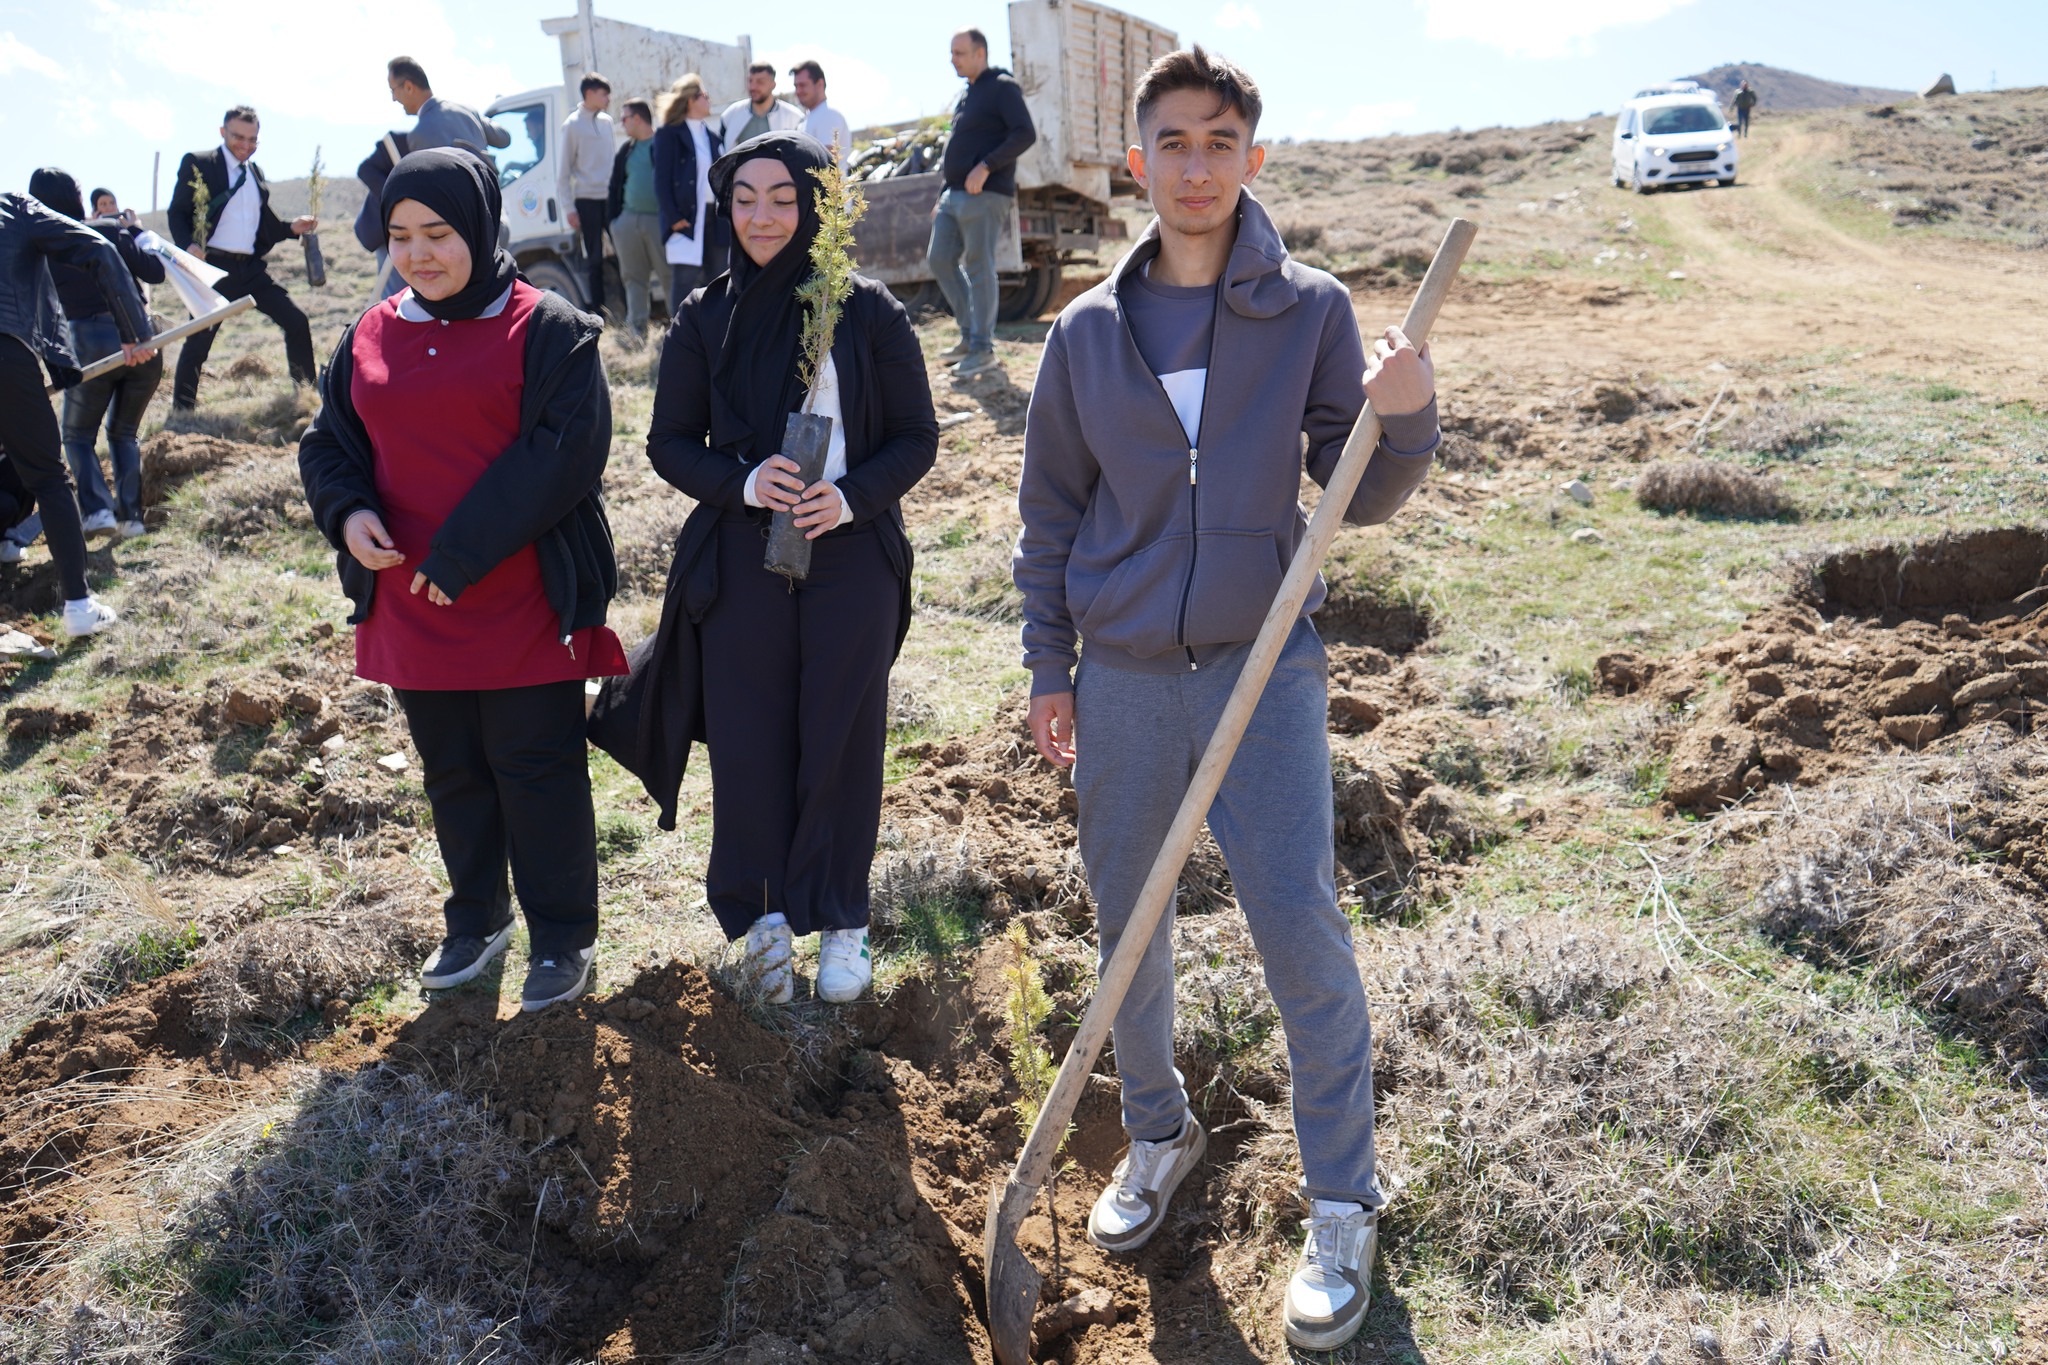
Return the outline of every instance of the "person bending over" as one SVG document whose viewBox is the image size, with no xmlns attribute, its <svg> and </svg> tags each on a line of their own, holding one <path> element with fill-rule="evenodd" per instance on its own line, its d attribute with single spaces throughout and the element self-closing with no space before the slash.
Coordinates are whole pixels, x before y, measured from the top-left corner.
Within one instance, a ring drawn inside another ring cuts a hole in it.
<svg viewBox="0 0 2048 1365">
<path fill-rule="evenodd" d="M 1053 326 L 1029 406 L 1013 576 L 1024 600 L 1024 664 L 1032 674 L 1031 733 L 1047 761 L 1074 769 L 1080 850 L 1097 907 L 1101 963 L 1107 964 L 1306 527 L 1297 491 L 1303 469 L 1325 485 L 1367 397 L 1385 421 L 1385 436 L 1345 514 L 1355 524 L 1387 521 L 1426 475 L 1438 440 L 1430 360 L 1392 327 L 1364 354 L 1347 289 L 1329 274 L 1292 262 L 1269 215 L 1247 189 L 1265 159 L 1255 137 L 1262 101 L 1247 73 L 1198 47 L 1159 58 L 1140 81 L 1134 102 L 1142 140 L 1129 161 L 1157 216 L 1108 279 L 1070 303 Z M 1285 1293 L 1285 1335 L 1301 1349 L 1332 1350 L 1355 1334 L 1366 1313 L 1381 1191 L 1375 1175 L 1369 1017 L 1347 920 L 1336 900 L 1325 650 L 1309 618 L 1325 593 L 1319 581 L 1294 625 L 1207 819 L 1226 861 L 1285 1031 L 1308 1220 L 1306 1249 Z M 1206 1146 L 1174 1062 L 1173 911 L 1167 909 L 1115 1019 L 1113 1039 L 1129 1148 L 1089 1216 L 1089 1239 L 1110 1252 L 1135 1252 L 1162 1226 L 1172 1194 Z"/>
<path fill-rule="evenodd" d="M 299 447 L 299 467 L 316 524 L 338 551 L 337 567 L 353 608 L 357 676 L 392 686 L 408 720 L 449 881 L 445 938 L 420 977 L 430 991 L 471 981 L 506 948 L 513 928 L 506 865 L 529 930 L 531 960 L 520 998 L 528 1012 L 574 997 L 587 987 L 598 926 L 598 867 L 584 728 L 586 679 L 624 671 L 624 651 L 604 623 L 617 576 L 600 489 L 611 437 L 609 390 L 597 351 L 601 321 L 524 282 L 498 240 L 498 178 L 479 158 L 458 149 L 429 149 L 404 156 L 385 183 L 381 207 L 392 260 L 408 289 L 374 305 L 344 332 L 324 378 L 322 408 Z"/>
</svg>

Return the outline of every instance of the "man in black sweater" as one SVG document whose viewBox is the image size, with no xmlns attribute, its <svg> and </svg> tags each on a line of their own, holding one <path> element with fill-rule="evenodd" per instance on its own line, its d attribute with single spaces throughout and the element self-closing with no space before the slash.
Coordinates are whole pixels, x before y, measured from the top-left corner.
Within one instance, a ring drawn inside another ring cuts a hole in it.
<svg viewBox="0 0 2048 1365">
<path fill-rule="evenodd" d="M 1015 161 L 1037 138 L 1020 84 L 1006 70 L 989 66 L 986 36 L 978 29 L 966 29 L 952 36 L 951 57 L 955 71 L 969 83 L 957 102 L 943 163 L 944 188 L 934 211 L 927 261 L 961 328 L 961 339 L 943 358 L 956 359 L 955 375 L 964 378 L 998 369 L 992 342 L 999 292 L 994 255 L 1002 226 L 1016 198 Z"/>
<path fill-rule="evenodd" d="M 268 184 L 251 159 L 258 145 L 259 126 L 255 110 L 238 104 L 224 115 L 221 146 L 182 157 L 167 216 L 174 244 L 228 273 L 216 288 L 227 300 L 253 296 L 256 308 L 277 323 L 284 332 L 288 365 L 294 382 L 316 383 L 317 374 L 309 322 L 282 287 L 269 277 L 264 258 L 274 245 L 317 228 L 317 219 L 301 215 L 287 225 L 270 209 Z M 176 367 L 173 391 L 173 409 L 194 409 L 200 374 L 217 331 L 210 327 L 192 335 L 182 345 Z M 194 176 L 204 181 L 210 195 L 204 224 L 196 221 Z"/>
</svg>

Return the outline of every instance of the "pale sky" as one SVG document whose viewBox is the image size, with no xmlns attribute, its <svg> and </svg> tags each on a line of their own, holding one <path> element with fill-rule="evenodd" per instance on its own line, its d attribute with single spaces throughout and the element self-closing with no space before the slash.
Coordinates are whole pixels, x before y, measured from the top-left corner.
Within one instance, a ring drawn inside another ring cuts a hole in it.
<svg viewBox="0 0 2048 1365">
<path fill-rule="evenodd" d="M 1844 82 L 1915 89 L 1947 69 L 1962 90 L 2048 84 L 2048 0 L 1950 0 L 1936 11 L 1914 0 L 1134 0 L 1125 7 L 1240 61 L 1263 87 L 1267 140 L 1522 124 L 1613 109 L 1639 85 L 1734 61 L 1758 61 Z M 164 153 L 163 203 L 179 153 L 216 144 L 221 112 L 231 102 L 253 103 L 264 119 L 258 162 L 274 180 L 304 175 L 319 144 L 331 174 L 348 175 L 383 129 L 410 125 L 384 89 L 384 60 L 403 51 L 426 65 L 438 93 L 476 105 L 560 78 L 558 50 L 538 21 L 574 10 L 570 0 L 0 0 L 0 189 L 23 189 L 33 167 L 54 163 L 146 210 L 153 152 Z M 997 63 L 1007 61 L 1007 8 L 994 0 L 779 0 L 773 5 L 680 5 L 671 0 L 597 0 L 598 14 L 731 43 L 748 32 L 756 55 L 784 66 L 814 56 L 826 69 L 832 99 L 856 127 L 942 111 L 959 88 L 945 58 L 949 34 L 971 24 L 986 30 Z"/>
</svg>

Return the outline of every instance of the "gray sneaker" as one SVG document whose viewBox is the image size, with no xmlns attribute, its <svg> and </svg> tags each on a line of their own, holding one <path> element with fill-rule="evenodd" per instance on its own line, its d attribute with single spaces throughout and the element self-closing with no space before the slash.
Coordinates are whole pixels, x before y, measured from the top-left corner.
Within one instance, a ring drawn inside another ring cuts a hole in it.
<svg viewBox="0 0 2048 1365">
<path fill-rule="evenodd" d="M 579 996 L 586 989 L 594 954 L 593 949 L 563 951 L 531 963 L 522 991 L 522 1009 L 526 1012 L 534 1012 Z"/>
<path fill-rule="evenodd" d="M 938 353 L 938 359 L 949 362 L 961 360 L 972 353 L 964 338 L 956 341 L 953 345 Z"/>
<path fill-rule="evenodd" d="M 1092 1209 L 1088 1223 L 1088 1238 L 1096 1247 L 1115 1253 L 1129 1253 L 1144 1245 L 1163 1222 L 1170 1199 L 1180 1183 L 1202 1157 L 1206 1148 L 1206 1134 L 1191 1112 L 1186 1113 L 1179 1135 L 1159 1142 L 1133 1140 Z"/>
<path fill-rule="evenodd" d="M 434 957 L 421 971 L 421 988 L 428 990 L 445 990 L 467 983 L 481 974 L 491 961 L 504 951 L 512 936 L 512 926 L 510 922 L 486 936 L 462 935 L 445 937 Z"/>
<path fill-rule="evenodd" d="M 1358 1204 L 1313 1200 L 1302 1257 L 1287 1287 L 1283 1317 L 1285 1337 L 1291 1345 L 1306 1351 L 1332 1351 L 1344 1345 L 1357 1334 L 1371 1305 L 1370 1282 L 1377 1240 L 1377 1215 Z"/>
<path fill-rule="evenodd" d="M 972 378 L 1001 369 L 1001 364 L 993 351 L 978 351 L 970 353 L 956 365 L 952 367 L 951 373 L 957 378 Z"/>
</svg>

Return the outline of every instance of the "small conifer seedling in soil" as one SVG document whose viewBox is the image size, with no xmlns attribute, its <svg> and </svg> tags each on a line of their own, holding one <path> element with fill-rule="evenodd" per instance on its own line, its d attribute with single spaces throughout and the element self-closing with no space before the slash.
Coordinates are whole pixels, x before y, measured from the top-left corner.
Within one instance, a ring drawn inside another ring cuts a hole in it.
<svg viewBox="0 0 2048 1365">
<path fill-rule="evenodd" d="M 1015 1105 L 1021 1131 L 1028 1140 L 1060 1068 L 1039 1033 L 1052 1014 L 1052 1001 L 1045 990 L 1037 961 L 1032 957 L 1023 925 L 1012 923 L 1006 936 L 1011 954 L 1003 970 L 1005 1030 L 1010 1052 L 1010 1070 L 1020 1089 Z M 1046 1181 L 1045 1194 L 1052 1231 L 1053 1285 L 1063 1284 L 1059 1226 L 1056 1212 L 1059 1169 L 1056 1165 Z"/>
</svg>

